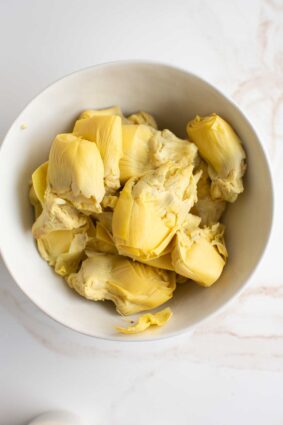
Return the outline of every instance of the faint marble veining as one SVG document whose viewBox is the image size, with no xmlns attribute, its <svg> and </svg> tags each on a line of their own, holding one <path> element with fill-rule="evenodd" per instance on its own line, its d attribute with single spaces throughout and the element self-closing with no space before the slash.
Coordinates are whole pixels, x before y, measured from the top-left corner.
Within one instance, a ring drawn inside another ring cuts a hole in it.
<svg viewBox="0 0 283 425">
<path fill-rule="evenodd" d="M 5 1 L 5 8 L 10 9 L 10 18 L 15 23 L 8 38 L 3 41 L 9 52 L 3 71 L 7 98 L 12 100 L 3 108 L 2 127 L 6 128 L 25 98 L 29 98 L 31 92 L 73 69 L 108 60 L 146 57 L 153 60 L 168 62 L 195 72 L 232 96 L 251 120 L 270 155 L 278 199 L 276 203 L 276 231 L 264 260 L 248 288 L 223 311 L 196 327 L 193 332 L 175 338 L 149 343 L 108 342 L 81 335 L 57 323 L 41 312 L 18 288 L 1 262 L 0 309 L 2 343 L 0 353 L 1 424 L 10 425 L 21 424 L 41 410 L 57 407 L 78 410 L 78 414 L 88 414 L 90 424 L 105 425 L 112 423 L 119 425 L 172 424 L 185 425 L 189 423 L 202 425 L 208 422 L 234 425 L 239 423 L 282 424 L 283 328 L 283 275 L 281 270 L 283 229 L 282 225 L 283 197 L 282 193 L 283 163 L 283 0 L 190 1 L 170 2 L 147 2 L 137 13 L 128 0 L 124 3 L 126 14 L 120 3 L 112 1 L 106 8 L 88 0 L 83 7 L 77 2 L 37 2 L 31 7 L 17 3 L 18 13 Z M 95 13 L 102 17 L 92 26 Z M 96 37 L 105 27 L 103 40 Z M 27 68 L 21 60 L 22 50 Z M 76 27 L 68 25 L 75 19 Z M 32 37 L 41 43 L 31 43 Z M 58 50 L 53 48 L 59 40 Z M 19 44 L 19 32 L 23 36 Z M 70 47 L 76 54 L 70 55 Z M 110 36 L 107 26 L 111 27 Z"/>
<path fill-rule="evenodd" d="M 257 125 L 263 142 L 268 149 L 275 166 L 278 167 L 283 158 L 282 144 L 283 140 L 282 127 L 282 112 L 283 76 L 283 50 L 282 43 L 279 41 L 283 39 L 283 3 L 272 1 L 263 2 L 260 14 L 257 33 L 257 45 L 259 62 L 255 67 L 253 74 L 239 83 L 232 96 L 247 112 Z"/>
<path fill-rule="evenodd" d="M 109 402 L 109 409 L 115 414 L 121 401 L 126 398 L 141 385 L 155 377 L 156 369 L 179 363 L 184 369 L 188 363 L 199 365 L 209 365 L 216 368 L 228 368 L 242 370 L 251 370 L 283 372 L 283 311 L 282 307 L 283 289 L 281 282 L 264 283 L 258 279 L 253 286 L 245 290 L 239 298 L 223 312 L 197 327 L 191 334 L 169 340 L 139 344 L 103 342 L 74 332 L 58 324 L 47 317 L 13 285 L 8 284 L 11 280 L 7 272 L 3 270 L 0 302 L 1 306 L 9 312 L 39 347 L 63 359 L 87 361 L 106 359 L 110 362 L 117 362 L 124 358 L 133 363 L 147 365 L 148 371 L 135 374 L 135 380 L 129 380 L 117 398 Z M 263 0 L 260 4 L 260 9 L 256 29 L 254 60 L 248 69 L 242 61 L 241 45 L 234 43 L 227 49 L 224 42 L 225 32 L 220 15 L 216 13 L 210 3 L 206 12 L 208 20 L 213 15 L 219 32 L 203 34 L 203 40 L 209 44 L 209 58 L 216 58 L 215 69 L 221 64 L 216 83 L 229 84 L 229 71 L 235 88 L 232 96 L 256 123 L 263 142 L 270 152 L 276 173 L 282 172 L 283 147 L 283 0 Z M 196 20 L 199 12 L 195 7 L 194 11 Z M 234 75 L 231 70 L 235 64 Z M 229 62 L 232 55 L 234 62 Z"/>
<path fill-rule="evenodd" d="M 283 4 L 282 0 L 266 0 L 266 3 L 271 6 L 271 7 L 277 11 L 283 11 Z"/>
<path fill-rule="evenodd" d="M 98 341 L 92 338 L 80 335 L 70 330 L 60 326 L 45 316 L 23 296 L 18 298 L 7 288 L 1 288 L 1 303 L 18 321 L 35 341 L 46 349 L 59 355 L 73 358 L 90 359 L 94 358 L 101 359 L 105 357 L 118 360 L 126 356 L 131 361 L 142 363 L 155 362 L 158 357 L 160 365 L 177 361 L 186 363 L 209 364 L 214 367 L 228 367 L 236 369 L 269 370 L 283 371 L 283 325 L 283 311 L 280 315 L 274 307 L 277 300 L 282 298 L 283 294 L 282 286 L 261 286 L 247 289 L 231 307 L 200 326 L 191 334 L 176 338 L 158 342 L 138 344 L 124 343 L 110 343 Z M 258 299 L 263 299 L 268 309 L 262 313 L 261 303 L 256 310 Z M 261 330 L 262 322 L 269 321 L 269 326 Z M 261 318 L 262 314 L 267 314 L 267 318 Z M 273 332 L 280 328 L 281 332 L 275 333 Z M 248 302 L 248 307 L 244 306 Z"/>
<path fill-rule="evenodd" d="M 244 300 L 253 296 L 261 295 L 270 297 L 283 298 L 283 288 L 282 284 L 277 286 L 264 286 L 248 288 L 241 294 L 240 299 L 240 300 Z"/>
</svg>

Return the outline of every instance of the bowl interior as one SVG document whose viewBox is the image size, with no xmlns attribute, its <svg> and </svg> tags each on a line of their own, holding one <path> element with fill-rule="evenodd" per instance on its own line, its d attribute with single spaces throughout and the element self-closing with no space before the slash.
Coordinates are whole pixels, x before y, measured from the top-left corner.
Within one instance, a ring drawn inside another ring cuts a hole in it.
<svg viewBox="0 0 283 425">
<path fill-rule="evenodd" d="M 165 65 L 144 63 L 117 63 L 90 68 L 71 75 L 53 84 L 30 103 L 16 120 L 7 135 L 1 150 L 0 183 L 1 203 L 1 244 L 3 257 L 13 277 L 29 298 L 54 319 L 76 330 L 93 336 L 112 339 L 132 340 L 154 339 L 179 333 L 192 326 L 220 308 L 242 288 L 259 261 L 268 239 L 272 218 L 272 190 L 270 174 L 264 153 L 257 137 L 251 126 L 239 109 L 214 88 L 194 75 Z M 245 179 L 245 192 L 235 204 L 230 205 L 225 217 L 227 228 L 226 238 L 229 254 L 229 260 L 220 280 L 208 290 L 193 284 L 185 284 L 178 288 L 173 299 L 168 303 L 175 314 L 165 327 L 136 336 L 117 335 L 113 325 L 124 323 L 110 303 L 96 303 L 85 300 L 70 290 L 61 278 L 54 274 L 50 267 L 39 256 L 31 234 L 33 215 L 28 199 L 28 185 L 32 171 L 47 158 L 51 142 L 56 134 L 70 130 L 75 119 L 83 109 L 108 107 L 115 104 L 120 105 L 126 114 L 138 110 L 148 111 L 156 117 L 160 128 L 168 128 L 180 136 L 184 136 L 186 123 L 197 114 L 218 113 L 230 122 L 241 138 L 248 156 L 248 168 Z M 27 129 L 21 129 L 21 123 L 27 123 Z"/>
</svg>

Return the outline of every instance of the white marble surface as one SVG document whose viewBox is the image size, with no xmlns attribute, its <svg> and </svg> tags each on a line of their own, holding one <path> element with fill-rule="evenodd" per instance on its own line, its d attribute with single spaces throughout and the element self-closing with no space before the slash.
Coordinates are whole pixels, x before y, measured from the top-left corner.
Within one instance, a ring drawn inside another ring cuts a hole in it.
<svg viewBox="0 0 283 425">
<path fill-rule="evenodd" d="M 4 0 L 0 4 L 0 40 L 1 62 L 0 73 L 1 105 L 0 135 L 2 136 L 18 113 L 31 98 L 52 81 L 76 69 L 97 63 L 118 59 L 141 58 L 157 60 L 177 65 L 197 73 L 220 88 L 237 102 L 256 126 L 269 153 L 273 167 L 277 202 L 274 230 L 268 252 L 249 286 L 240 297 L 223 312 L 197 328 L 192 334 L 156 343 L 134 344 L 102 342 L 74 333 L 46 317 L 20 292 L 1 262 L 0 330 L 0 425 L 23 425 L 31 417 L 45 410 L 57 408 L 70 409 L 82 415 L 93 425 L 191 424 L 196 425 L 283 424 L 283 274 L 282 270 L 283 208 L 283 6 L 283 0 L 191 0 L 183 1 L 83 0 L 38 1 Z"/>
</svg>

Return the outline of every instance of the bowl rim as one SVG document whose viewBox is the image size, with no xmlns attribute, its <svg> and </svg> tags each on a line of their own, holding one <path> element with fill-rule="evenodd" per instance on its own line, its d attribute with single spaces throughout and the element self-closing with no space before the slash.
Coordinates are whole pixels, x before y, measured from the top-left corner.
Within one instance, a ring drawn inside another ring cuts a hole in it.
<svg viewBox="0 0 283 425">
<path fill-rule="evenodd" d="M 95 339 L 110 342 L 137 343 L 163 341 L 170 339 L 174 337 L 179 337 L 186 334 L 192 333 L 195 328 L 220 313 L 232 303 L 244 291 L 259 267 L 265 255 L 270 244 L 271 237 L 274 227 L 275 195 L 273 174 L 269 154 L 266 148 L 262 143 L 259 135 L 250 120 L 239 105 L 228 95 L 205 79 L 185 68 L 160 61 L 155 61 L 144 59 L 124 59 L 100 63 L 78 69 L 56 79 L 41 90 L 27 102 L 13 121 L 4 136 L 0 148 L 0 165 L 2 161 L 2 157 L 1 153 L 10 133 L 16 122 L 30 104 L 52 87 L 64 80 L 73 77 L 74 75 L 89 71 L 93 69 L 123 65 L 148 65 L 166 68 L 184 73 L 204 83 L 215 92 L 231 104 L 237 111 L 241 117 L 245 120 L 252 130 L 265 159 L 267 171 L 269 175 L 271 203 L 269 204 L 270 220 L 268 234 L 266 241 L 255 266 L 248 275 L 242 286 L 226 301 L 219 307 L 201 319 L 192 324 L 187 326 L 180 330 L 172 332 L 167 335 L 160 335 L 150 338 L 144 337 L 140 339 L 123 339 L 126 337 L 121 334 L 107 337 L 94 335 L 82 329 L 76 328 L 70 325 L 66 322 L 60 320 L 55 317 L 43 307 L 39 306 L 37 302 L 32 299 L 25 290 L 18 282 L 14 275 L 14 273 L 9 261 L 6 257 L 1 242 L 0 245 L 0 254 L 6 267 L 17 286 L 28 298 L 36 307 L 54 321 L 72 331 Z M 0 235 L 0 243 L 1 241 L 1 233 Z"/>
</svg>

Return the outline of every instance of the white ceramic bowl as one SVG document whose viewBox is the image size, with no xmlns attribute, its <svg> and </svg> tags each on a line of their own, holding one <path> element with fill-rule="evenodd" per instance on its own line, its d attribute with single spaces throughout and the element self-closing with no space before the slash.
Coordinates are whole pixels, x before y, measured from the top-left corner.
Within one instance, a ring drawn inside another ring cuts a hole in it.
<svg viewBox="0 0 283 425">
<path fill-rule="evenodd" d="M 8 268 L 18 285 L 35 304 L 52 318 L 74 330 L 100 338 L 122 340 L 151 340 L 179 334 L 190 329 L 226 304 L 244 287 L 263 255 L 271 229 L 273 210 L 273 196 L 271 176 L 264 150 L 253 128 L 238 107 L 212 86 L 191 73 L 169 66 L 155 63 L 119 62 L 89 68 L 70 75 L 53 84 L 32 100 L 15 121 L 7 134 L 1 150 L 0 167 L 0 197 L 1 201 L 0 222 L 2 255 Z M 32 210 L 28 200 L 28 185 L 32 171 L 47 158 L 51 142 L 56 134 L 70 130 L 75 119 L 82 110 L 90 108 L 103 108 L 116 104 L 120 105 L 126 114 L 140 109 L 154 114 L 161 128 L 168 128 L 184 137 L 186 122 L 197 114 L 204 115 L 215 111 L 229 121 L 242 139 L 248 158 L 248 168 L 245 179 L 245 191 L 235 204 L 229 206 L 225 219 L 227 226 L 226 238 L 229 252 L 229 260 L 220 280 L 208 290 L 193 284 L 185 284 L 177 289 L 169 304 L 175 314 L 166 326 L 135 336 L 118 335 L 112 325 L 123 323 L 110 303 L 97 303 L 85 300 L 71 290 L 66 285 L 39 256 L 31 234 L 31 227 L 33 219 Z M 27 123 L 27 129 L 20 129 L 23 123 Z"/>
</svg>

